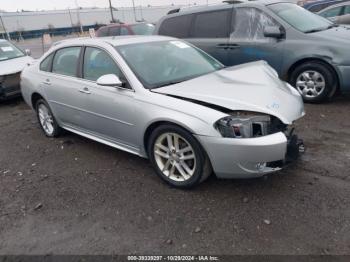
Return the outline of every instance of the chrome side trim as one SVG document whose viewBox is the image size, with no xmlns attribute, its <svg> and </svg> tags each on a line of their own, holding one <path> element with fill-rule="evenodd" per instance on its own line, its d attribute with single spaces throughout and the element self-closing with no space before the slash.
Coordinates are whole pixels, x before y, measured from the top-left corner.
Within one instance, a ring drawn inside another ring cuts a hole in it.
<svg viewBox="0 0 350 262">
<path fill-rule="evenodd" d="M 66 125 L 62 125 L 62 129 L 63 128 L 69 131 L 87 138 L 93 140 L 120 150 L 137 155 L 141 157 L 144 157 L 140 154 L 140 150 L 137 148 L 119 143 L 118 144 L 115 142 L 110 141 L 82 131 L 78 131 L 78 130 L 72 127 Z"/>
</svg>

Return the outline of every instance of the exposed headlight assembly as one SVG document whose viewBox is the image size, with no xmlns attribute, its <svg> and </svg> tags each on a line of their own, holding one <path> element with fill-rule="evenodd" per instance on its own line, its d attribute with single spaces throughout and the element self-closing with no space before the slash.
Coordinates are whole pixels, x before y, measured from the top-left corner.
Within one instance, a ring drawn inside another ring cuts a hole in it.
<svg viewBox="0 0 350 262">
<path fill-rule="evenodd" d="M 257 113 L 245 112 L 233 112 L 228 116 L 221 119 L 216 122 L 214 126 L 220 132 L 223 137 L 236 138 L 249 138 L 263 136 L 268 134 L 271 120 L 270 116 L 262 114 Z"/>
</svg>

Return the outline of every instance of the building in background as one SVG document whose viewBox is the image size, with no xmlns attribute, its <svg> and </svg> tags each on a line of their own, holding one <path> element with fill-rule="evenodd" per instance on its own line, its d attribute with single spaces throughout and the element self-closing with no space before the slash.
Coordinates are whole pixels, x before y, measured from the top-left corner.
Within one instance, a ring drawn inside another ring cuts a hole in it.
<svg viewBox="0 0 350 262">
<path fill-rule="evenodd" d="M 50 33 L 56 35 L 65 34 L 69 34 L 73 32 L 79 32 L 82 28 L 85 32 L 91 28 L 95 28 L 101 25 L 109 24 L 111 20 L 110 8 L 80 8 L 78 9 L 56 10 L 46 11 L 0 12 L 0 15 L 4 26 L 2 27 L 2 23 L 0 21 L 0 38 L 5 36 L 4 27 L 13 39 L 30 38 L 39 37 L 44 33 Z M 132 7 L 118 8 L 113 8 L 113 15 L 115 20 L 127 23 L 133 23 L 136 21 L 146 21 L 151 23 L 155 23 L 163 16 L 173 9 L 178 8 L 178 6 L 154 6 L 140 7 L 140 6 L 133 9 Z"/>
</svg>

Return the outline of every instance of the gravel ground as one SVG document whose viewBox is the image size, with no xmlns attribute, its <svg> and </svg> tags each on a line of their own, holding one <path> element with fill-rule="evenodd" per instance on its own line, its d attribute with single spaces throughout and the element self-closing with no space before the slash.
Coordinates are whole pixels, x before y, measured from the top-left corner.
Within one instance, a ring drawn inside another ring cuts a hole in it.
<svg viewBox="0 0 350 262">
<path fill-rule="evenodd" d="M 219 180 L 213 177 L 193 190 L 179 190 L 168 187 L 156 176 L 147 160 L 109 147 L 69 133 L 57 139 L 47 139 L 39 128 L 35 115 L 21 99 L 0 103 L 0 254 L 204 254 L 350 254 L 350 96 L 335 99 L 332 103 L 306 106 L 307 115 L 297 123 L 298 132 L 305 142 L 307 151 L 298 163 L 279 173 L 265 178 L 249 180 Z"/>
</svg>

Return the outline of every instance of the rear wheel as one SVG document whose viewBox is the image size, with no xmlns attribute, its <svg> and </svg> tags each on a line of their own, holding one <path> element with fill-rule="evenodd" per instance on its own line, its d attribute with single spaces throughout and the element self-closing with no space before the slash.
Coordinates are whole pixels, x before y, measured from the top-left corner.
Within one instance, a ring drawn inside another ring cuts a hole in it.
<svg viewBox="0 0 350 262">
<path fill-rule="evenodd" d="M 321 62 L 308 62 L 300 65 L 291 73 L 290 82 L 299 92 L 302 96 L 305 102 L 313 102 L 315 103 L 322 102 L 329 98 L 333 96 L 337 88 L 337 79 L 332 69 L 327 65 Z"/>
<path fill-rule="evenodd" d="M 36 111 L 38 120 L 41 127 L 46 136 L 51 137 L 55 137 L 59 136 L 62 131 L 62 130 L 58 125 L 53 115 L 49 106 L 45 100 L 41 99 L 39 99 L 36 104 Z"/>
<path fill-rule="evenodd" d="M 187 131 L 175 125 L 163 125 L 154 130 L 150 137 L 148 152 L 150 160 L 157 174 L 166 182 L 174 187 L 183 188 L 188 188 L 196 186 L 210 175 L 212 170 L 207 156 L 204 150 L 196 139 Z"/>
</svg>

